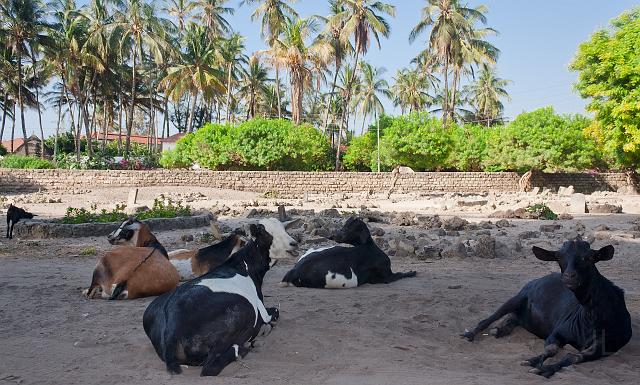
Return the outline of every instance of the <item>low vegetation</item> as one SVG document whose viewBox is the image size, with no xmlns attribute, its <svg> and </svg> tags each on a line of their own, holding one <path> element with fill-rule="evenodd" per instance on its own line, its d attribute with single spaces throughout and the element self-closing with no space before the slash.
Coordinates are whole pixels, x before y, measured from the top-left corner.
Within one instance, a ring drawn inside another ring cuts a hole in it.
<svg viewBox="0 0 640 385">
<path fill-rule="evenodd" d="M 557 214 L 552 211 L 546 204 L 536 204 L 526 208 L 526 211 L 533 214 L 537 219 L 544 220 L 556 220 L 559 218 Z"/>
<path fill-rule="evenodd" d="M 56 167 L 51 161 L 44 159 L 28 156 L 24 156 L 10 155 L 0 159 L 0 167 L 4 168 L 23 169 L 52 169 Z"/>
<path fill-rule="evenodd" d="M 95 205 L 91 206 L 90 209 L 69 207 L 60 223 L 70 224 L 93 223 L 99 223 L 122 222 L 130 216 L 125 211 L 126 205 L 122 205 L 117 205 L 114 209 L 110 210 L 102 209 L 98 211 Z M 188 205 L 184 206 L 181 202 L 175 202 L 170 199 L 156 198 L 151 209 L 137 213 L 136 217 L 141 220 L 156 218 L 172 218 L 192 215 L 192 210 Z"/>
</svg>

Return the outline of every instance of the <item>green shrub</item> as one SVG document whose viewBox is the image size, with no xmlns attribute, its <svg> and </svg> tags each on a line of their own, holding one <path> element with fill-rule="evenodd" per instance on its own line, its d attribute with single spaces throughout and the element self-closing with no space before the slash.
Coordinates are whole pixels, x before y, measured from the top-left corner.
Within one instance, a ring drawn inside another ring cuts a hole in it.
<svg viewBox="0 0 640 385">
<path fill-rule="evenodd" d="M 490 139 L 498 129 L 475 125 L 455 126 L 449 128 L 449 134 L 452 141 L 452 148 L 446 161 L 446 168 L 467 172 L 483 170 L 483 162 L 487 157 L 487 144 Z"/>
<path fill-rule="evenodd" d="M 545 220 L 558 220 L 558 215 L 551 210 L 547 205 L 543 204 L 536 204 L 525 209 L 525 210 L 535 215 L 538 219 Z"/>
<path fill-rule="evenodd" d="M 425 114 L 412 114 L 394 118 L 389 127 L 385 129 L 384 135 L 381 139 L 381 147 L 388 151 L 388 156 L 383 156 L 382 163 L 388 168 L 392 168 L 398 165 L 408 166 L 417 171 L 432 170 L 440 169 L 445 165 L 445 161 L 451 151 L 452 143 L 447 131 L 443 126 L 441 120 Z"/>
<path fill-rule="evenodd" d="M 100 223 L 121 222 L 127 219 L 128 215 L 125 211 L 126 205 L 116 205 L 114 209 L 110 210 L 103 209 L 98 212 L 96 205 L 92 205 L 89 209 L 68 207 L 61 223 L 70 224 L 93 223 Z M 183 216 L 191 216 L 192 212 L 189 206 L 183 206 L 181 202 L 177 202 L 161 197 L 154 200 L 153 207 L 149 210 L 141 212 L 136 215 L 137 219 L 142 220 L 156 218 L 173 218 Z"/>
<path fill-rule="evenodd" d="M 21 169 L 54 169 L 54 164 L 50 161 L 45 159 L 27 156 L 21 156 L 11 155 L 3 158 L 0 162 L 0 167 L 8 168 Z"/>
<path fill-rule="evenodd" d="M 361 136 L 353 138 L 349 144 L 348 148 L 342 159 L 343 163 L 347 170 L 352 171 L 366 172 L 376 170 L 378 167 L 372 168 L 372 158 L 374 158 L 374 162 L 375 164 L 376 152 L 376 146 L 377 136 L 375 132 L 370 131 Z"/>
<path fill-rule="evenodd" d="M 231 165 L 234 151 L 234 127 L 229 125 L 212 124 L 210 123 L 199 129 L 196 133 L 186 136 L 178 142 L 183 146 L 177 145 L 177 151 L 182 153 L 182 148 L 185 148 L 187 153 L 187 159 L 190 159 L 192 165 L 195 161 L 202 167 L 215 170 L 226 169 Z"/>
<path fill-rule="evenodd" d="M 496 135 L 492 135 L 487 147 L 488 156 L 483 163 L 485 171 L 523 171 L 535 168 L 545 172 L 574 171 L 589 169 L 597 166 L 600 158 L 594 141 L 585 136 L 584 129 L 589 126 L 590 122 L 588 118 L 578 115 L 555 115 L 553 108 L 549 107 L 520 115 L 506 127 L 497 130 Z"/>
<path fill-rule="evenodd" d="M 3 156 L 7 155 L 7 150 L 2 146 L 4 145 L 0 144 L 0 156 Z"/>
</svg>

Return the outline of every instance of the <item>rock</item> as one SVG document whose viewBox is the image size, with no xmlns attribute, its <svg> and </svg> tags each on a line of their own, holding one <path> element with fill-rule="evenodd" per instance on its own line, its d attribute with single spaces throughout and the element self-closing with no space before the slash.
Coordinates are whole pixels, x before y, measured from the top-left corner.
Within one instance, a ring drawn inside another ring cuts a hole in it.
<svg viewBox="0 0 640 385">
<path fill-rule="evenodd" d="M 386 223 L 387 221 L 384 216 L 381 212 L 369 210 L 365 208 L 362 208 L 359 213 L 359 216 L 363 218 L 364 219 L 368 220 L 368 222 L 377 223 Z"/>
<path fill-rule="evenodd" d="M 446 231 L 445 234 L 447 236 L 454 237 L 458 237 L 460 235 L 459 231 Z"/>
<path fill-rule="evenodd" d="M 496 241 L 493 237 L 489 236 L 480 236 L 477 240 L 473 249 L 474 255 L 480 258 L 489 259 L 494 259 L 496 256 Z"/>
<path fill-rule="evenodd" d="M 126 211 L 128 215 L 135 215 L 144 212 L 149 211 L 149 207 L 145 205 L 136 204 L 136 205 L 127 206 Z"/>
<path fill-rule="evenodd" d="M 318 215 L 325 217 L 336 218 L 340 218 L 341 216 L 338 210 L 334 208 L 330 209 L 327 209 L 320 211 Z"/>
<path fill-rule="evenodd" d="M 584 233 L 585 229 L 585 227 L 583 223 L 579 221 L 576 221 L 574 227 L 575 231 L 579 233 Z"/>
<path fill-rule="evenodd" d="M 597 214 L 613 214 L 622 213 L 622 206 L 614 205 L 605 203 L 603 204 L 588 204 L 587 207 L 588 213 Z"/>
<path fill-rule="evenodd" d="M 409 254 L 406 250 L 398 249 L 397 251 L 396 249 L 394 256 L 400 258 L 405 258 L 409 256 Z"/>
<path fill-rule="evenodd" d="M 505 244 L 496 240 L 495 245 L 495 254 L 497 258 L 506 259 L 506 258 L 510 258 L 513 256 L 512 253 L 512 248 Z M 515 250 L 518 251 L 522 250 L 522 246 L 520 243 L 520 250 Z M 513 249 L 517 249 L 517 245 L 514 245 Z"/>
<path fill-rule="evenodd" d="M 621 187 L 617 190 L 618 195 L 619 194 L 624 195 L 638 195 L 639 193 L 637 189 L 633 186 L 629 185 Z"/>
<path fill-rule="evenodd" d="M 440 228 L 438 229 L 433 229 L 430 233 L 435 236 L 442 237 L 442 236 L 446 236 L 447 232 L 444 229 Z"/>
<path fill-rule="evenodd" d="M 462 207 L 475 207 L 484 206 L 488 204 L 488 200 L 461 200 L 456 202 L 457 206 Z"/>
<path fill-rule="evenodd" d="M 369 229 L 372 236 L 384 236 L 385 234 L 385 230 L 381 228 L 377 227 L 373 227 Z"/>
<path fill-rule="evenodd" d="M 314 245 L 321 244 L 325 243 L 330 242 L 329 239 L 322 237 L 315 237 L 313 238 L 309 238 L 305 240 L 306 245 L 307 244 Z"/>
<path fill-rule="evenodd" d="M 524 208 L 519 208 L 514 211 L 514 214 L 515 218 L 524 219 L 539 219 L 533 213 L 529 212 Z"/>
<path fill-rule="evenodd" d="M 442 249 L 435 247 L 429 246 L 425 246 L 421 248 L 420 248 L 416 251 L 416 255 L 417 259 L 422 260 L 428 260 L 441 259 L 442 257 Z"/>
<path fill-rule="evenodd" d="M 575 193 L 575 190 L 573 186 L 568 186 L 570 187 L 560 187 L 558 191 L 558 195 L 563 196 L 570 196 Z"/>
<path fill-rule="evenodd" d="M 183 234 L 181 237 L 181 241 L 186 242 L 190 242 L 194 241 L 194 236 L 191 234 Z"/>
<path fill-rule="evenodd" d="M 563 236 L 564 239 L 569 240 L 574 240 L 581 236 L 580 235 L 577 231 L 573 230 L 572 231 L 564 232 L 562 236 Z"/>
<path fill-rule="evenodd" d="M 504 228 L 511 227 L 512 225 L 509 221 L 505 219 L 501 219 L 495 223 L 496 227 L 500 228 Z"/>
<path fill-rule="evenodd" d="M 521 232 L 518 236 L 518 238 L 522 240 L 525 239 L 530 239 L 539 238 L 541 234 L 539 233 L 541 232 L 533 231 L 523 231 L 525 232 Z"/>
<path fill-rule="evenodd" d="M 279 205 L 278 208 L 278 218 L 280 221 L 281 222 L 285 222 L 289 220 L 290 220 L 290 218 L 288 214 L 286 212 L 285 206 L 283 205 Z"/>
<path fill-rule="evenodd" d="M 483 221 L 479 223 L 478 226 L 483 229 L 492 229 L 496 227 L 492 222 L 488 221 Z"/>
<path fill-rule="evenodd" d="M 587 236 L 585 240 L 587 242 L 590 244 L 593 244 L 595 242 L 596 238 L 592 233 L 591 235 Z"/>
<path fill-rule="evenodd" d="M 452 231 L 459 231 L 464 229 L 469 223 L 469 222 L 456 216 L 455 216 L 444 221 L 442 226 L 445 230 Z"/>
<path fill-rule="evenodd" d="M 398 250 L 407 252 L 407 254 L 414 254 L 415 252 L 415 246 L 412 244 L 408 242 L 401 240 L 397 242 L 397 246 Z"/>
<path fill-rule="evenodd" d="M 415 215 L 412 213 L 406 212 L 402 212 L 404 213 L 396 213 L 391 222 L 391 223 L 397 226 L 411 226 L 415 224 Z"/>
<path fill-rule="evenodd" d="M 479 230 L 474 234 L 477 236 L 487 236 L 491 235 L 491 234 L 490 230 L 484 229 L 480 230 Z"/>
<path fill-rule="evenodd" d="M 541 231 L 539 232 L 543 232 L 550 233 L 555 232 L 561 229 L 563 225 L 555 223 L 553 224 L 541 225 L 539 229 Z"/>
<path fill-rule="evenodd" d="M 573 218 L 574 217 L 570 214 L 566 213 L 563 213 L 558 216 L 559 221 L 560 220 L 572 220 Z"/>
<path fill-rule="evenodd" d="M 569 213 L 572 214 L 584 214 L 586 211 L 586 199 L 584 194 L 574 194 L 570 196 L 570 200 Z"/>
<path fill-rule="evenodd" d="M 466 247 L 462 242 L 458 242 L 453 245 L 443 250 L 441 254 L 443 258 L 463 258 L 467 257 L 467 252 Z"/>
<path fill-rule="evenodd" d="M 252 218 L 258 216 L 258 210 L 254 208 L 252 208 L 247 210 L 243 213 L 242 217 L 247 218 Z"/>
<path fill-rule="evenodd" d="M 540 187 L 535 187 L 528 193 L 532 195 L 537 195 L 540 191 Z"/>
<path fill-rule="evenodd" d="M 594 229 L 594 231 L 608 231 L 611 229 L 605 225 L 602 224 L 597 226 Z"/>
<path fill-rule="evenodd" d="M 436 229 L 441 227 L 442 226 L 442 222 L 441 218 L 437 215 L 433 216 L 419 215 L 415 217 L 415 220 L 420 228 L 431 229 Z"/>
</svg>

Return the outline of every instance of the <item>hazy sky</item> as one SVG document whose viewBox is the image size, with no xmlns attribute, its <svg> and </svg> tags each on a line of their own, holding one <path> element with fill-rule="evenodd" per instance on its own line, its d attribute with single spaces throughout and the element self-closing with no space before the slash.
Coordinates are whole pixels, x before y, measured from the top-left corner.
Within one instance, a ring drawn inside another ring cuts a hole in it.
<svg viewBox="0 0 640 385">
<path fill-rule="evenodd" d="M 580 43 L 584 41 L 596 30 L 607 26 L 609 20 L 626 10 L 638 5 L 638 1 L 626 0 L 486 0 L 468 2 L 472 6 L 485 3 L 489 8 L 487 25 L 499 31 L 499 35 L 490 40 L 502 51 L 497 64 L 500 77 L 513 81 L 508 88 L 512 100 L 506 103 L 505 116 L 512 118 L 521 112 L 551 105 L 559 112 L 584 112 L 584 101 L 571 89 L 577 75 L 569 71 L 568 67 Z M 382 51 L 373 45 L 366 59 L 374 65 L 388 69 L 387 76 L 390 82 L 397 69 L 407 66 L 411 59 L 425 46 L 426 35 L 410 45 L 407 36 L 419 19 L 421 9 L 426 2 L 421 0 L 387 0 L 398 8 L 396 18 L 391 20 L 392 32 L 390 39 L 382 41 Z M 229 18 L 233 27 L 247 38 L 246 45 L 249 53 L 266 48 L 259 35 L 259 24 L 250 22 L 251 7 L 238 7 L 240 0 L 232 0 L 227 3 L 236 8 L 236 14 Z M 325 0 L 300 0 L 294 5 L 302 17 L 317 14 L 325 15 L 329 9 Z M 43 118 L 46 136 L 55 131 L 56 117 L 54 109 L 49 108 Z M 37 133 L 37 114 L 30 110 L 26 117 L 28 133 Z M 388 113 L 393 111 L 393 105 L 387 100 L 386 106 Z M 5 132 L 4 139 L 10 137 L 10 132 Z"/>
</svg>

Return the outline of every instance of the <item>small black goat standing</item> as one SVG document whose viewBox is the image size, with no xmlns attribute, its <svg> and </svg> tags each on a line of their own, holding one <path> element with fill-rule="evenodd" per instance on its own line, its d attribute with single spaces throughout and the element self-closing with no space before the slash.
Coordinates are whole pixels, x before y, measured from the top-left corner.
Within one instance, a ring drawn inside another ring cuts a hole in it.
<svg viewBox="0 0 640 385">
<path fill-rule="evenodd" d="M 505 320 L 491 333 L 497 338 L 508 335 L 516 326 L 520 326 L 539 337 L 545 339 L 545 348 L 542 354 L 522 362 L 523 365 L 532 367 L 531 372 L 548 378 L 563 368 L 571 365 L 595 360 L 613 353 L 625 346 L 632 336 L 630 315 L 626 307 L 623 290 L 601 275 L 596 266 L 597 262 L 610 260 L 614 254 L 614 246 L 607 246 L 597 250 L 592 250 L 587 242 L 579 240 L 565 242 L 559 251 L 548 251 L 537 247 L 533 248 L 534 256 L 543 261 L 555 261 L 560 265 L 561 273 L 553 273 L 530 282 L 515 296 L 502 305 L 493 315 L 482 321 L 471 331 L 466 332 L 462 335 L 470 341 L 479 333 L 504 316 Z M 569 353 L 556 363 L 545 365 L 547 359 L 556 355 L 561 347 L 568 344 L 577 349 L 578 353 Z"/>
<path fill-rule="evenodd" d="M 10 203 L 7 213 L 7 227 L 6 238 L 12 239 L 13 235 L 13 231 L 14 225 L 22 219 L 32 219 L 35 215 L 28 212 L 21 208 L 14 206 Z"/>
</svg>

